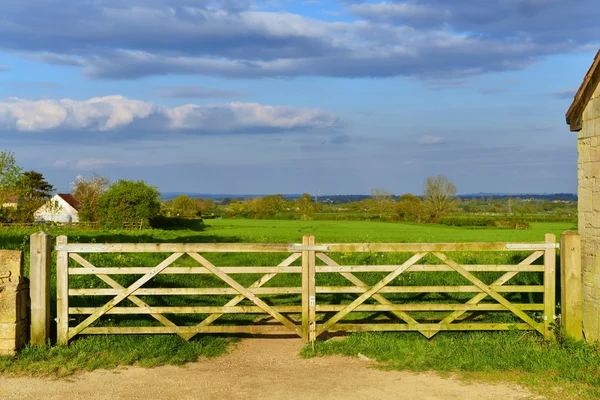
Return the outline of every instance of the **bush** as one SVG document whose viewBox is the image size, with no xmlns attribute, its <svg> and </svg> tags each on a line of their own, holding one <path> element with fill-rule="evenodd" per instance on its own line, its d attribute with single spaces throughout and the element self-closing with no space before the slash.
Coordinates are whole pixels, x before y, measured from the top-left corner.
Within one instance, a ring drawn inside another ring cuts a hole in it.
<svg viewBox="0 0 600 400">
<path fill-rule="evenodd" d="M 502 217 L 492 216 L 470 215 L 449 215 L 447 216 L 443 216 L 438 219 L 438 223 L 443 225 L 465 227 L 471 226 L 474 227 L 493 227 L 515 229 L 530 229 L 530 224 L 519 217 Z"/>
<path fill-rule="evenodd" d="M 127 223 L 139 223 L 142 228 L 151 228 L 150 221 L 159 215 L 161 205 L 160 202 L 161 195 L 155 187 L 147 185 L 144 181 L 134 181 L 121 180 L 111 185 L 107 191 L 102 194 L 98 210 L 100 218 L 100 224 L 103 228 L 112 229 L 123 229 Z"/>
<path fill-rule="evenodd" d="M 187 218 L 173 217 L 157 216 L 150 221 L 153 228 L 167 230 L 184 230 L 201 231 L 205 229 L 205 226 L 202 219 L 198 218 Z"/>
</svg>

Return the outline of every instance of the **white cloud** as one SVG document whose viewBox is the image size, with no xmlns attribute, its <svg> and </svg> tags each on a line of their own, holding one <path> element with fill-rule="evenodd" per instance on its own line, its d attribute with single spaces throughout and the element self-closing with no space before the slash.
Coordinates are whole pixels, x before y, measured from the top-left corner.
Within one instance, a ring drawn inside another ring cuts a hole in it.
<svg viewBox="0 0 600 400">
<path fill-rule="evenodd" d="M 443 138 L 442 138 L 438 136 L 424 135 L 419 140 L 419 144 L 424 145 L 430 145 L 443 143 Z"/>
<path fill-rule="evenodd" d="M 68 160 L 56 160 L 51 163 L 50 166 L 56 168 L 66 168 L 70 166 L 70 161 Z"/>
<path fill-rule="evenodd" d="M 155 89 L 155 94 L 160 97 L 169 98 L 226 98 L 246 96 L 250 95 L 251 93 L 247 91 L 229 89 L 193 86 L 168 86 Z"/>
<path fill-rule="evenodd" d="M 552 93 L 555 97 L 557 97 L 561 99 L 573 99 L 577 91 L 577 89 L 564 89 L 562 90 L 556 91 Z"/>
<path fill-rule="evenodd" d="M 156 133 L 163 131 L 220 132 L 251 132 L 255 133 L 304 129 L 330 128 L 339 124 L 339 119 L 336 114 L 317 109 L 313 109 L 265 105 L 254 103 L 233 102 L 225 104 L 205 106 L 190 104 L 174 107 L 166 107 L 153 103 L 131 99 L 121 96 L 107 96 L 81 101 L 70 99 L 34 101 L 12 98 L 0 103 L 0 130 L 28 132 L 55 130 L 94 131 L 110 131 L 126 129 Z"/>
<path fill-rule="evenodd" d="M 0 65 L 0 72 L 5 72 L 10 71 L 10 67 L 7 65 Z"/>
<path fill-rule="evenodd" d="M 110 159 L 98 158 L 88 158 L 82 159 L 77 161 L 75 165 L 77 169 L 87 169 L 95 167 L 102 167 L 118 165 L 123 164 L 119 161 Z"/>
</svg>

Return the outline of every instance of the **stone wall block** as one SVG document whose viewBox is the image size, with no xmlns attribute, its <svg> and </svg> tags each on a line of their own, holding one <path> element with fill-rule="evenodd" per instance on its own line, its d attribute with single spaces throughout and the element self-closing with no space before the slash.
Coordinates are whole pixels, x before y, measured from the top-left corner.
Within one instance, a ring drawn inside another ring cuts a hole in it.
<svg viewBox="0 0 600 400">
<path fill-rule="evenodd" d="M 0 355 L 13 355 L 16 351 L 27 343 L 29 339 L 30 322 L 29 313 L 29 280 L 23 277 L 23 253 L 20 251 L 4 250 L 0 250 Z"/>
</svg>

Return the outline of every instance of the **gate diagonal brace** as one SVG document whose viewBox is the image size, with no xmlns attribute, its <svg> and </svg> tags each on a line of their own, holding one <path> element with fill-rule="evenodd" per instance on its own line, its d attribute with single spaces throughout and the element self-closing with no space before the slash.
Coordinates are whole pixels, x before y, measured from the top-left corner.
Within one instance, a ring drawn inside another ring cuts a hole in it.
<svg viewBox="0 0 600 400">
<path fill-rule="evenodd" d="M 401 311 L 389 311 L 394 315 L 405 322 L 410 325 L 416 325 L 419 323 L 405 312 Z M 340 272 L 340 276 L 341 275 L 352 283 L 356 286 L 368 286 L 367 284 L 353 274 L 351 273 Z M 340 266 L 337 262 L 324 253 L 317 253 L 316 257 L 323 261 L 329 266 Z M 378 293 L 372 296 L 372 298 L 382 305 L 392 305 L 393 303 L 380 294 Z M 424 334 L 425 331 L 418 331 Z"/>
<path fill-rule="evenodd" d="M 276 276 L 279 274 L 277 273 L 273 273 L 271 274 L 266 274 L 249 286 L 249 288 L 257 288 L 261 287 Z M 295 261 L 301 257 L 301 252 L 292 254 L 277 266 L 286 267 L 291 265 Z M 209 316 L 196 326 L 207 326 L 211 324 L 216 320 L 224 314 L 215 313 Z M 225 304 L 225 307 L 235 306 L 241 302 L 247 297 L 241 294 L 235 297 Z M 186 340 L 190 339 L 197 334 L 194 333 L 189 335 L 189 336 Z"/>
<path fill-rule="evenodd" d="M 465 269 L 455 261 L 447 257 L 445 254 L 437 252 L 433 252 L 434 255 L 457 272 L 474 284 L 485 293 L 501 304 L 514 314 L 516 315 L 540 333 L 544 334 L 544 328 L 539 326 L 540 324 L 537 323 L 526 314 L 520 310 L 498 293 L 491 289 L 484 283 Z"/>
<path fill-rule="evenodd" d="M 321 326 L 318 330 L 316 336 L 318 336 L 329 329 L 332 326 L 353 310 L 375 294 L 397 277 L 425 256 L 429 252 L 424 252 L 422 253 L 417 253 L 408 260 L 393 271 L 375 285 L 368 290 L 343 309 L 336 314 Z"/>
<path fill-rule="evenodd" d="M 174 253 L 143 276 L 127 288 L 122 290 L 120 294 L 119 294 L 75 327 L 69 330 L 68 335 L 68 339 L 72 338 L 99 318 L 133 293 L 143 285 L 152 279 L 184 254 L 185 253 Z"/>
<path fill-rule="evenodd" d="M 295 324 L 280 313 L 271 307 L 246 288 L 233 279 L 228 275 L 215 266 L 203 257 L 196 253 L 186 253 L 191 257 L 197 261 L 207 269 L 256 305 L 262 309 L 267 313 L 300 336 L 302 336 L 301 328 L 296 326 Z"/>
<path fill-rule="evenodd" d="M 450 324 L 457 319 L 466 313 L 468 311 L 462 310 L 457 310 L 450 314 L 441 321 L 440 320 L 440 325 L 446 325 Z M 518 274 L 520 271 L 514 271 L 512 272 L 508 272 L 506 273 L 491 284 L 491 286 L 499 286 L 503 285 Z M 523 266 L 527 265 L 531 265 L 534 261 L 543 256 L 544 252 L 542 251 L 536 251 L 530 255 L 518 264 Z M 478 304 L 488 296 L 486 293 L 479 293 L 464 304 L 474 305 Z M 429 337 L 431 337 L 439 332 L 439 329 L 434 331 L 429 331 L 433 334 Z"/>
<path fill-rule="evenodd" d="M 177 325 L 161 314 L 157 313 L 152 313 L 152 307 L 143 301 L 138 297 L 132 294 L 127 298 L 140 308 L 145 308 L 151 310 L 150 316 L 162 323 L 163 325 L 175 327 Z M 124 287 L 107 275 L 103 275 L 97 274 L 96 276 L 114 289 L 125 289 Z M 86 268 L 96 268 L 94 265 L 76 253 L 70 253 L 69 257 L 74 260 L 82 266 Z M 191 334 L 179 333 L 177 334 L 185 340 L 189 340 L 191 338 Z"/>
</svg>

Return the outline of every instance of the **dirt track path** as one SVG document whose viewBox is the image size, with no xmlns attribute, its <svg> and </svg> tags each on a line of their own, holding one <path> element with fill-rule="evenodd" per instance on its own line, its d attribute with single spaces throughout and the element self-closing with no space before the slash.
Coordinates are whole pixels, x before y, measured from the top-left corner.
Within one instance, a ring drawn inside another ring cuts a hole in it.
<svg viewBox="0 0 600 400">
<path fill-rule="evenodd" d="M 530 392 L 516 386 L 481 383 L 467 384 L 451 378 L 442 378 L 432 373 L 391 372 L 369 368 L 370 361 L 343 357 L 331 357 L 302 359 L 297 356 L 302 346 L 300 339 L 246 339 L 229 355 L 180 367 L 170 366 L 147 369 L 136 367 L 108 371 L 104 370 L 81 374 L 68 379 L 0 378 L 0 399 L 145 399 L 149 400 L 175 399 L 179 400 L 196 399 L 264 399 L 268 400 L 297 399 L 382 399 L 422 400 L 427 399 L 475 399 L 479 400 L 496 399 L 532 399 Z"/>
</svg>

